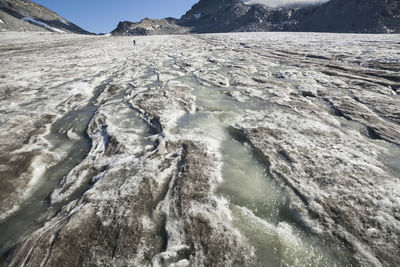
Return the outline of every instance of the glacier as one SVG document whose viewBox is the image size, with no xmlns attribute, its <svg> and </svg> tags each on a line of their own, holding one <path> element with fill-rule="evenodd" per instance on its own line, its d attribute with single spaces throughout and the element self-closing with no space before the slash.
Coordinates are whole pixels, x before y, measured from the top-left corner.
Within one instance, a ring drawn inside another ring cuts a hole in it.
<svg viewBox="0 0 400 267">
<path fill-rule="evenodd" d="M 371 35 L 304 33 L 241 33 L 170 36 L 135 36 L 137 46 L 132 46 L 132 37 L 90 36 L 65 34 L 0 32 L 0 63 L 7 68 L 0 68 L 0 266 L 74 266 L 78 265 L 149 266 L 294 266 L 399 265 L 400 227 L 400 50 L 399 35 Z"/>
</svg>

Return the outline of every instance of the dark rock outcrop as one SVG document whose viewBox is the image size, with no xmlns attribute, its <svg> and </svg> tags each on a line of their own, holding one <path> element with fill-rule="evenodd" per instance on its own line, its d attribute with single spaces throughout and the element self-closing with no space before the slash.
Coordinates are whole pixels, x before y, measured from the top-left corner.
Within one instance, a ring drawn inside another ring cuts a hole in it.
<svg viewBox="0 0 400 267">
<path fill-rule="evenodd" d="M 350 1 L 340 0 L 331 0 L 312 11 L 306 16 L 302 17 L 300 21 L 302 30 L 307 31 L 349 32 L 368 33 L 389 33 L 400 32 L 400 2 L 396 0 L 372 0 L 366 1 L 354 0 Z"/>
<path fill-rule="evenodd" d="M 115 30 L 112 31 L 112 34 L 121 36 L 132 35 L 151 35 L 172 34 L 181 34 L 189 32 L 185 27 L 178 26 L 178 20 L 174 18 L 167 18 L 159 20 L 146 18 L 137 23 L 127 22 L 129 21 L 120 22 Z"/>
<path fill-rule="evenodd" d="M 120 35 L 137 35 L 183 33 L 189 32 L 194 33 L 259 31 L 288 31 L 311 32 L 335 32 L 358 33 L 393 33 L 400 32 L 400 5 L 398 1 L 392 0 L 375 0 L 365 1 L 353 0 L 349 1 L 341 0 L 332 0 L 326 3 L 318 5 L 293 6 L 274 8 L 260 4 L 248 5 L 240 0 L 202 0 L 195 4 L 180 20 L 167 19 L 161 20 L 145 20 L 138 23 L 130 23 L 129 27 L 121 25 L 112 33 Z M 152 27 L 142 26 L 147 21 L 152 21 Z"/>
<path fill-rule="evenodd" d="M 48 31 L 53 32 L 66 33 L 89 34 L 89 33 L 78 26 L 63 18 L 52 11 L 42 6 L 28 0 L 0 0 L 0 31 Z"/>
<path fill-rule="evenodd" d="M 287 26 L 287 24 L 296 24 L 291 17 L 293 10 L 289 8 L 273 8 L 263 5 L 245 5 L 242 1 L 238 0 L 233 1 L 229 0 L 212 1 L 204 0 L 193 6 L 193 8 L 184 15 L 180 21 L 181 25 L 190 26 L 193 32 L 201 33 L 210 32 L 223 32 L 246 31 L 268 31 L 287 30 L 292 29 Z"/>
<path fill-rule="evenodd" d="M 183 16 L 181 20 L 181 24 L 193 26 L 193 31 L 198 32 L 231 31 L 305 31 L 328 32 L 349 32 L 372 33 L 388 33 L 400 31 L 400 7 L 398 1 L 388 0 L 376 0 L 364 1 L 354 0 L 350 1 L 338 0 L 332 0 L 324 4 L 313 6 L 273 8 L 258 4 L 249 6 L 238 0 L 224 0 L 218 1 L 202 0 Z"/>
</svg>

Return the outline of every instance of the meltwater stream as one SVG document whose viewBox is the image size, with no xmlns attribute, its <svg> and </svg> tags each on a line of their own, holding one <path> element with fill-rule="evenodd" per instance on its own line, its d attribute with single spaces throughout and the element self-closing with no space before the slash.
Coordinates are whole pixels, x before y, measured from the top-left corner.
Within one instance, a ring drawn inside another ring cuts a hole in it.
<svg viewBox="0 0 400 267">
<path fill-rule="evenodd" d="M 349 264 L 348 255 L 336 244 L 327 249 L 327 245 L 322 241 L 312 236 L 300 225 L 296 221 L 286 204 L 283 194 L 268 173 L 268 167 L 265 163 L 258 159 L 251 146 L 238 138 L 230 129 L 239 113 L 247 109 L 258 109 L 257 99 L 241 102 L 236 101 L 226 93 L 224 89 L 216 87 L 207 87 L 197 82 L 195 78 L 191 79 L 186 77 L 180 80 L 194 89 L 192 93 L 196 96 L 196 113 L 186 115 L 179 120 L 177 132 L 183 135 L 189 134 L 200 135 L 210 145 L 217 145 L 223 164 L 222 171 L 223 181 L 219 186 L 217 194 L 227 199 L 233 216 L 233 223 L 248 240 L 255 250 L 256 260 L 253 265 L 258 266 L 341 266 Z"/>
<path fill-rule="evenodd" d="M 91 145 L 91 141 L 86 132 L 87 127 L 98 107 L 94 103 L 105 87 L 101 86 L 97 88 L 94 96 L 91 100 L 88 105 L 80 109 L 71 111 L 52 124 L 50 132 L 46 138 L 52 146 L 51 151 L 63 151 L 66 155 L 64 159 L 55 165 L 46 170 L 44 174 L 34 186 L 29 196 L 14 214 L 0 223 L 0 255 L 6 252 L 20 238 L 40 227 L 43 222 L 45 222 L 48 216 L 53 216 L 68 200 L 52 205 L 50 205 L 49 197 L 53 190 L 59 186 L 61 179 L 71 171 L 74 167 L 80 163 L 90 150 Z M 72 131 L 78 138 L 73 139 L 69 138 L 68 135 Z M 75 197 L 81 193 L 76 192 Z"/>
</svg>

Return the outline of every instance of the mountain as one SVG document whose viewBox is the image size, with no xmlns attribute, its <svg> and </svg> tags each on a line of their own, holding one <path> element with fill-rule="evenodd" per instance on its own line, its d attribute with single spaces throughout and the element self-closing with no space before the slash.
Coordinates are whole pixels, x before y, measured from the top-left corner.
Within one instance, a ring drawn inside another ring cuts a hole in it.
<svg viewBox="0 0 400 267">
<path fill-rule="evenodd" d="M 400 33 L 400 2 L 396 0 L 370 0 L 366 1 L 356 0 L 332 0 L 323 4 L 315 5 L 299 5 L 275 8 L 260 4 L 249 5 L 240 0 L 201 0 L 178 20 L 172 20 L 173 28 L 178 29 L 175 33 L 183 33 L 187 32 L 196 33 L 231 32 L 254 31 L 290 31 L 313 32 L 334 32 L 357 33 Z M 149 31 L 124 31 L 122 27 L 118 27 L 115 32 L 121 35 L 170 34 L 172 31 L 164 32 L 161 25 L 157 27 L 157 23 L 165 24 L 165 20 L 153 20 L 154 23 Z"/>
<path fill-rule="evenodd" d="M 113 35 L 121 36 L 126 35 L 150 35 L 171 34 L 180 34 L 187 33 L 188 29 L 179 25 L 178 24 L 178 20 L 174 18 L 166 18 L 161 20 L 145 18 L 139 22 L 135 23 L 127 21 L 120 22 L 115 30 L 111 31 Z"/>
<path fill-rule="evenodd" d="M 197 33 L 216 32 L 251 31 L 279 31 L 292 30 L 296 28 L 297 21 L 292 16 L 297 9 L 287 8 L 274 8 L 259 4 L 252 5 L 248 5 L 239 0 L 219 0 L 215 1 L 209 0 L 201 0 L 196 4 L 180 19 L 181 25 L 190 26 L 192 31 Z"/>
<path fill-rule="evenodd" d="M 315 10 L 301 19 L 301 27 L 306 31 L 318 31 L 341 32 L 379 33 L 400 33 L 400 0 L 369 0 L 365 1 L 359 0 L 332 0 L 315 9 Z"/>
<path fill-rule="evenodd" d="M 28 0 L 0 0 L 0 31 L 46 31 L 62 33 L 67 33 L 88 34 L 90 33 L 86 31 L 50 10 L 42 6 Z"/>
<path fill-rule="evenodd" d="M 400 2 L 397 0 L 332 0 L 320 5 L 274 8 L 259 4 L 249 6 L 239 0 L 220 0 L 216 1 L 208 0 L 202 0 L 195 5 L 182 17 L 181 22 L 184 25 L 189 25 L 193 27 L 192 31 L 196 32 L 233 31 L 293 31 L 338 32 L 373 33 L 383 33 L 400 32 Z"/>
</svg>

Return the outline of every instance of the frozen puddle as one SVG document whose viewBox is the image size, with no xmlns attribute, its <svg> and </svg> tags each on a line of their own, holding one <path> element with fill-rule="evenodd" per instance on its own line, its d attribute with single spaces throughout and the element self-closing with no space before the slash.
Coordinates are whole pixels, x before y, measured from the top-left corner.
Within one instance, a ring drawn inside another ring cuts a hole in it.
<svg viewBox="0 0 400 267">
<path fill-rule="evenodd" d="M 179 120 L 177 133 L 190 136 L 197 136 L 219 153 L 222 163 L 222 181 L 217 190 L 218 195 L 228 200 L 229 206 L 233 216 L 233 223 L 248 240 L 254 248 L 256 259 L 253 266 L 339 266 L 349 263 L 346 255 L 339 247 L 327 249 L 322 242 L 309 234 L 298 224 L 285 204 L 285 198 L 268 173 L 268 166 L 257 157 L 251 147 L 232 132 L 230 128 L 237 114 L 245 109 L 258 109 L 251 98 L 248 102 L 237 102 L 225 94 L 222 88 L 212 88 L 200 85 L 195 81 L 184 81 L 194 88 L 193 93 L 196 97 L 197 112 L 193 114 L 187 114 Z"/>
</svg>

